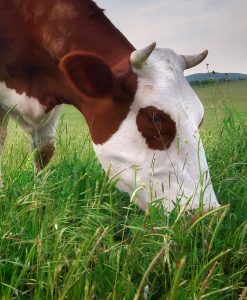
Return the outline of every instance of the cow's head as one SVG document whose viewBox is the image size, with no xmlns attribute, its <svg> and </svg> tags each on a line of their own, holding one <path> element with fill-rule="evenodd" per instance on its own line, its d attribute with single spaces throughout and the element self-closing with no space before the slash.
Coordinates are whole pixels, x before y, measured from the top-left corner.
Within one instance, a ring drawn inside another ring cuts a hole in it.
<svg viewBox="0 0 247 300">
<path fill-rule="evenodd" d="M 195 56 L 180 56 L 170 49 L 159 49 L 153 44 L 141 50 L 134 51 L 129 58 L 128 62 L 118 66 L 114 69 L 109 68 L 102 59 L 91 54 L 76 52 L 69 54 L 62 59 L 60 66 L 67 79 L 72 85 L 79 99 L 75 104 L 85 116 L 92 136 L 95 152 L 105 170 L 110 169 L 110 174 L 119 176 L 118 187 L 131 195 L 136 190 L 136 202 L 142 209 L 146 209 L 149 202 L 157 200 L 162 200 L 166 209 L 171 212 L 176 202 L 191 208 L 198 208 L 201 204 L 206 209 L 217 207 L 218 203 L 211 182 L 206 159 L 198 128 L 203 118 L 204 112 L 201 102 L 188 83 L 184 76 L 184 70 L 200 63 L 207 55 L 207 51 Z"/>
</svg>

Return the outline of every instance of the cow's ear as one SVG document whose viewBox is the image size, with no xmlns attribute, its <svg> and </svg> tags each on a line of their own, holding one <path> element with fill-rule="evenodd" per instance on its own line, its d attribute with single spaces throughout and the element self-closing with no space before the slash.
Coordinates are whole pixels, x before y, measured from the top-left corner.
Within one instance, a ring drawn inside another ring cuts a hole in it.
<svg viewBox="0 0 247 300">
<path fill-rule="evenodd" d="M 113 94 L 116 83 L 116 79 L 109 66 L 105 64 L 103 60 L 98 57 L 94 55 L 84 53 L 75 51 L 64 56 L 61 60 L 59 64 L 60 68 L 64 74 L 69 80 L 73 86 L 78 92 L 86 95 L 90 97 L 103 97 L 108 96 Z"/>
</svg>

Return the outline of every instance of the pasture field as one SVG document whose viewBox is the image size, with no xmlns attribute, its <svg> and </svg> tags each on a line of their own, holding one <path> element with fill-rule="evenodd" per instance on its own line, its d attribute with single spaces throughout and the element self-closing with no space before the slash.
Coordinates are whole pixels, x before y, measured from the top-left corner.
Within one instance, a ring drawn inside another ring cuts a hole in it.
<svg viewBox="0 0 247 300">
<path fill-rule="evenodd" d="M 34 175 L 32 164 L 33 153 L 28 153 L 28 137 L 12 122 L 9 127 L 9 135 L 2 160 L 4 187 L 0 195 L 0 299 L 40 299 L 53 300 L 109 299 L 120 300 L 125 299 L 214 300 L 247 299 L 247 114 L 247 80 L 237 82 L 223 83 L 196 89 L 205 106 L 206 115 L 202 130 L 202 134 L 215 191 L 222 206 L 218 210 L 202 215 L 198 212 L 193 223 L 191 216 L 186 216 L 176 209 L 169 215 L 163 213 L 161 205 L 151 207 L 148 214 L 140 212 L 127 195 L 118 191 L 114 186 L 115 182 L 106 177 L 94 155 L 85 123 L 78 113 L 71 107 L 66 107 L 58 130 L 56 155 L 47 168 L 38 175 Z"/>
</svg>

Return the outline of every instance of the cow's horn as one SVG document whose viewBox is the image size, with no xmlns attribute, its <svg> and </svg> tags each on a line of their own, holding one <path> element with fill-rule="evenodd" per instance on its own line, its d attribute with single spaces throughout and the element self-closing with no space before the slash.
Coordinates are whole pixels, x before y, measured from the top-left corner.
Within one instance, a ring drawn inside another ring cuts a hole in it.
<svg viewBox="0 0 247 300">
<path fill-rule="evenodd" d="M 155 49 L 156 45 L 156 43 L 155 42 L 150 45 L 140 50 L 136 50 L 133 52 L 132 53 L 130 57 L 130 61 L 133 66 L 137 68 L 140 68 L 145 62 L 151 54 L 154 49 Z"/>
<path fill-rule="evenodd" d="M 208 54 L 208 50 L 206 50 L 201 53 L 196 55 L 182 55 L 180 56 L 184 59 L 185 65 L 185 69 L 188 69 L 193 67 L 197 65 L 205 59 Z"/>
</svg>

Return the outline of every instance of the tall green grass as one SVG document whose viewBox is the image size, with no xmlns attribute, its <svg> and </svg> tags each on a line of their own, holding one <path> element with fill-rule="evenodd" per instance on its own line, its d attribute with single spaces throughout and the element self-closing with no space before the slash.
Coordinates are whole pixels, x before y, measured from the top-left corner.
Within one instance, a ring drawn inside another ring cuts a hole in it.
<svg viewBox="0 0 247 300">
<path fill-rule="evenodd" d="M 119 192 L 114 186 L 115 183 L 107 178 L 96 159 L 86 132 L 78 136 L 61 125 L 57 140 L 57 150 L 55 158 L 46 170 L 35 177 L 32 167 L 32 154 L 28 154 L 27 142 L 23 142 L 20 132 L 14 130 L 15 139 L 10 139 L 5 150 L 3 163 L 4 177 L 4 188 L 0 197 L 0 299 L 74 299 L 168 299 L 172 300 L 205 299 L 246 299 L 247 293 L 247 135 L 247 120 L 231 109 L 225 108 L 222 125 L 203 133 L 207 155 L 215 190 L 222 207 L 198 218 L 194 221 L 175 210 L 169 215 L 164 214 L 162 207 L 151 207 L 147 214 L 141 213 L 135 205 L 131 204 L 127 195 Z"/>
</svg>

